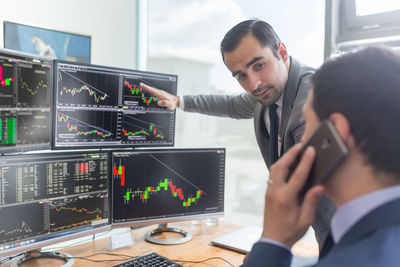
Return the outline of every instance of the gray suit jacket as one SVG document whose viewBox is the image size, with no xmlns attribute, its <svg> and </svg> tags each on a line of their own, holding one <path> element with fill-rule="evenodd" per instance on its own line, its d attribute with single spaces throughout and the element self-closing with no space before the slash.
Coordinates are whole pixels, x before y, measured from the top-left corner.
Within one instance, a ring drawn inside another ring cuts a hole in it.
<svg viewBox="0 0 400 267">
<path fill-rule="evenodd" d="M 388 203 L 373 210 L 355 224 L 329 252 L 326 256 L 319 261 L 315 266 L 318 267 L 327 267 L 346 266 L 350 267 L 357 266 L 366 266 L 377 267 L 375 266 L 395 267 L 400 266 L 400 254 L 397 249 L 400 249 L 400 213 L 398 212 L 400 208 L 400 198 Z M 250 267 L 256 266 L 275 267 L 290 267 L 291 255 L 287 249 L 268 243 L 259 242 L 254 245 L 243 266 Z"/>
<path fill-rule="evenodd" d="M 254 118 L 254 125 L 255 133 L 259 147 L 267 167 L 269 167 L 269 135 L 265 125 L 263 116 L 264 110 L 268 107 L 261 104 L 252 96 L 247 93 L 243 93 L 235 96 L 221 95 L 208 95 L 184 96 L 185 111 L 201 113 L 208 115 L 227 117 L 239 119 L 247 119 Z M 304 121 L 302 117 L 302 109 L 311 87 L 311 76 L 313 69 L 305 66 L 291 57 L 291 61 L 287 84 L 284 90 L 282 112 L 280 124 L 279 135 L 282 140 L 281 151 L 281 155 L 296 143 L 300 141 L 304 131 Z M 317 213 L 316 223 L 313 225 L 320 245 L 324 240 L 328 233 L 329 223 L 334 210 L 333 204 L 328 199 L 324 199 L 321 203 Z"/>
</svg>

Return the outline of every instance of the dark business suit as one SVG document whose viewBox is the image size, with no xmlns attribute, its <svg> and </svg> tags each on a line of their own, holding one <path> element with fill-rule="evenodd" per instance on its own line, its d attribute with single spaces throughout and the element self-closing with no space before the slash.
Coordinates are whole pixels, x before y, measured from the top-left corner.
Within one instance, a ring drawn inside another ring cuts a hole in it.
<svg viewBox="0 0 400 267">
<path fill-rule="evenodd" d="M 396 267 L 400 266 L 400 254 L 398 249 L 400 249 L 400 197 L 373 210 L 356 223 L 339 241 L 328 253 L 325 257 L 320 260 L 315 266 L 320 267 L 349 266 L 347 267 L 360 266 L 375 266 Z M 255 266 L 276 267 L 285 267 L 290 266 L 291 255 L 288 250 L 278 246 L 266 243 L 258 242 L 253 247 L 246 260 L 244 266 L 249 267 Z"/>
<path fill-rule="evenodd" d="M 247 93 L 243 93 L 235 96 L 223 95 L 208 95 L 184 96 L 185 111 L 201 113 L 208 115 L 227 117 L 239 119 L 247 119 L 254 118 L 254 125 L 255 133 L 260 150 L 266 164 L 269 168 L 269 135 L 265 125 L 263 114 L 267 107 L 261 104 L 252 96 Z M 284 90 L 281 119 L 280 124 L 279 135 L 282 140 L 282 144 L 280 150 L 282 154 L 295 144 L 300 141 L 304 131 L 304 121 L 302 117 L 302 108 L 306 101 L 311 86 L 311 77 L 313 69 L 305 66 L 293 58 L 290 58 L 291 62 L 287 83 Z M 330 220 L 334 211 L 333 204 L 325 198 L 320 203 L 317 213 L 317 218 L 313 226 L 317 236 L 319 243 L 322 243 L 328 232 Z"/>
</svg>

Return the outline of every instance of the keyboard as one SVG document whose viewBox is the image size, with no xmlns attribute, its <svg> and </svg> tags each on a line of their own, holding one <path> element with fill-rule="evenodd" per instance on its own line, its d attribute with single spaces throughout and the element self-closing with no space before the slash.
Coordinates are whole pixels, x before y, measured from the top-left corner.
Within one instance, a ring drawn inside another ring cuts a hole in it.
<svg viewBox="0 0 400 267">
<path fill-rule="evenodd" d="M 136 258 L 117 265 L 114 265 L 114 267 L 126 267 L 135 266 L 133 267 L 140 266 L 144 266 L 148 267 L 152 266 L 169 267 L 183 267 L 183 266 L 175 262 L 156 253 L 152 252 Z"/>
</svg>

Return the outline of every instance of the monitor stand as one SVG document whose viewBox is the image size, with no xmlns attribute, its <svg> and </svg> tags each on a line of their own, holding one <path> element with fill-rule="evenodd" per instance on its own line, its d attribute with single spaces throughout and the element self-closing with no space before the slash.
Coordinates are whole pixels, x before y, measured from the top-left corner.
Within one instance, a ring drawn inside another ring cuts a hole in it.
<svg viewBox="0 0 400 267">
<path fill-rule="evenodd" d="M 191 240 L 192 236 L 193 235 L 188 232 L 177 228 L 169 228 L 168 229 L 167 224 L 160 224 L 158 228 L 154 230 L 150 231 L 145 234 L 145 239 L 150 242 L 152 243 L 164 245 L 172 245 L 184 243 L 190 240 Z M 164 232 L 171 232 L 178 233 L 184 236 L 183 238 L 176 240 L 163 240 L 153 237 L 160 234 Z"/>
<path fill-rule="evenodd" d="M 13 259 L 10 264 L 10 267 L 17 267 L 26 262 L 29 261 L 40 258 L 54 258 L 65 261 L 66 263 L 60 267 L 69 267 L 73 265 L 74 263 L 74 259 L 71 255 L 64 252 L 48 252 L 32 251 L 28 251 L 22 255 Z"/>
</svg>

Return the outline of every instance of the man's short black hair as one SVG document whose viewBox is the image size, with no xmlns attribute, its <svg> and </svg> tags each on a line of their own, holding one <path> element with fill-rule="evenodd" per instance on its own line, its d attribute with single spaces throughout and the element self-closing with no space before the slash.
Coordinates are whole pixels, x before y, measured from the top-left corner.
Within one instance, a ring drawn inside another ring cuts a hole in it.
<svg viewBox="0 0 400 267">
<path fill-rule="evenodd" d="M 333 112 L 343 113 L 349 121 L 351 129 L 351 133 L 354 137 L 358 148 L 372 166 L 378 171 L 400 177 L 400 164 L 399 160 L 400 150 L 400 55 L 388 48 L 378 47 L 372 47 L 353 53 L 349 53 L 324 64 L 313 76 L 314 96 L 313 107 L 320 120 L 327 119 Z"/>
<path fill-rule="evenodd" d="M 275 57 L 279 59 L 278 51 L 278 47 L 280 40 L 278 36 L 274 30 L 271 25 L 266 22 L 259 20 L 253 19 L 241 22 L 228 31 L 222 41 L 220 47 L 221 54 L 224 61 L 224 53 L 231 52 L 236 49 L 240 42 L 246 35 L 251 34 L 257 39 L 260 45 L 264 47 L 266 46 L 270 47 Z"/>
</svg>

